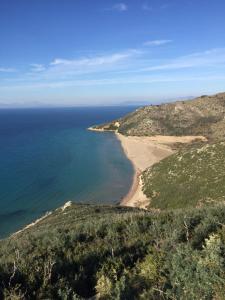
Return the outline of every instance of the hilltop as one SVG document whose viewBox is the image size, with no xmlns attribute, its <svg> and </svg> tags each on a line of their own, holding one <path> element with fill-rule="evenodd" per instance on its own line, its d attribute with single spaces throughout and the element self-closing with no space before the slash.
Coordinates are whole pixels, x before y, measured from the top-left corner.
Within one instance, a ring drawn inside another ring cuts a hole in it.
<svg viewBox="0 0 225 300">
<path fill-rule="evenodd" d="M 174 136 L 191 135 L 195 136 L 202 135 L 212 140 L 225 138 L 225 92 L 211 96 L 202 96 L 191 100 L 183 101 L 179 101 L 157 105 L 146 106 L 138 109 L 132 113 L 111 123 L 95 126 L 96 129 L 113 130 L 118 130 L 118 132 L 125 135 L 140 136 L 146 136 L 163 135 Z"/>
</svg>

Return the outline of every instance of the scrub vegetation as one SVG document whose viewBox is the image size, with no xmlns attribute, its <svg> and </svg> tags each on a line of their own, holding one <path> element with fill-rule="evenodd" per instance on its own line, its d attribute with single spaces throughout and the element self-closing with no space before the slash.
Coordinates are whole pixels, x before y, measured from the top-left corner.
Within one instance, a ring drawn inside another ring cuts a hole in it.
<svg viewBox="0 0 225 300">
<path fill-rule="evenodd" d="M 150 208 L 165 209 L 169 209 L 195 207 L 199 207 L 205 205 L 213 205 L 218 202 L 225 202 L 225 142 L 216 142 L 218 143 L 204 145 L 203 147 L 179 151 L 179 152 L 163 160 L 147 170 L 143 172 L 144 191 L 150 200 Z"/>
<path fill-rule="evenodd" d="M 140 108 L 133 112 L 113 122 L 97 126 L 94 128 L 113 129 L 118 130 L 118 132 L 125 135 L 140 136 L 168 135 L 173 136 L 193 135 L 194 136 L 202 135 L 206 137 L 210 140 L 223 140 L 225 137 L 225 92 L 211 96 L 202 96 L 192 100 L 180 101 L 158 105 L 152 105 Z M 114 125 L 119 123 L 119 127 Z"/>
<path fill-rule="evenodd" d="M 176 144 L 177 152 L 142 172 L 143 190 L 149 199 L 149 206 L 147 210 L 117 206 L 91 205 L 77 205 L 70 203 L 56 210 L 32 225 L 0 242 L 0 299 L 51 299 L 58 300 L 93 299 L 112 300 L 116 299 L 183 300 L 225 300 L 225 141 L 225 93 L 212 96 L 204 96 L 187 102 L 183 101 L 138 109 L 133 113 L 109 124 L 93 127 L 98 129 L 115 130 L 126 135 L 148 136 L 157 134 L 170 135 L 202 135 L 208 138 L 208 144 L 197 142 L 184 147 Z"/>
<path fill-rule="evenodd" d="M 86 299 L 94 296 L 99 299 L 223 299 L 225 288 L 224 258 L 225 252 L 225 206 L 221 205 L 210 208 L 166 211 L 160 213 L 131 208 L 83 205 L 72 205 L 64 209 L 60 208 L 35 225 L 5 240 L 0 242 L 0 284 L 1 298 L 10 299 Z"/>
</svg>

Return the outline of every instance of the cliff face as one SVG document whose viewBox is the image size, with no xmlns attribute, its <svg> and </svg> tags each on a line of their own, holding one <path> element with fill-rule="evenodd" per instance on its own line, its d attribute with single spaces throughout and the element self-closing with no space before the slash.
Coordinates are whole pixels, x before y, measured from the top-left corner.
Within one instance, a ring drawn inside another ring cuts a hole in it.
<svg viewBox="0 0 225 300">
<path fill-rule="evenodd" d="M 158 135 L 203 135 L 211 139 L 223 139 L 225 136 L 225 93 L 221 93 L 213 96 L 203 96 L 192 100 L 182 101 L 177 101 L 173 103 L 169 103 L 165 104 L 148 106 L 138 109 L 134 112 L 114 122 L 95 127 L 100 128 L 113 129 L 125 135 L 147 136 Z"/>
</svg>

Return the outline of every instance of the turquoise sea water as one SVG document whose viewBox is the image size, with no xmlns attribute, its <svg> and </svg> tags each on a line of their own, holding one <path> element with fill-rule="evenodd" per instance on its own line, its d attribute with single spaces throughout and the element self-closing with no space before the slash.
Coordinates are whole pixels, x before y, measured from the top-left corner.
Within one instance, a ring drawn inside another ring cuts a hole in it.
<svg viewBox="0 0 225 300">
<path fill-rule="evenodd" d="M 0 238 L 4 237 L 36 219 L 48 211 L 56 208 L 71 200 L 76 202 L 97 203 L 117 203 L 128 191 L 132 182 L 133 170 L 132 165 L 123 152 L 119 142 L 113 133 L 98 133 L 85 130 L 91 125 L 112 120 L 132 111 L 135 107 L 109 107 L 101 108 L 71 108 L 49 109 L 32 109 L 0 110 Z"/>
</svg>

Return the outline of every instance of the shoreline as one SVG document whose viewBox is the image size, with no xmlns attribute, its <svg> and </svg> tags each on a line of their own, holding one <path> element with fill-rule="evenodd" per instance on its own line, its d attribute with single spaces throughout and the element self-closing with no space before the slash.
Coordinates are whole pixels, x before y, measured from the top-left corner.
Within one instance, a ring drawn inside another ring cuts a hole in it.
<svg viewBox="0 0 225 300">
<path fill-rule="evenodd" d="M 149 205 L 150 201 L 144 193 L 142 189 L 143 188 L 142 177 L 142 172 L 156 163 L 169 156 L 176 152 L 173 148 L 173 145 L 177 143 L 186 144 L 190 143 L 196 140 L 200 140 L 205 142 L 208 140 L 203 136 L 165 136 L 161 135 L 149 136 L 126 136 L 119 133 L 118 130 L 113 130 L 105 128 L 101 128 L 89 127 L 88 130 L 98 132 L 113 132 L 118 140 L 119 140 L 122 148 L 126 156 L 130 161 L 133 166 L 134 172 L 131 186 L 127 194 L 121 199 L 120 204 L 122 206 L 138 207 L 145 209 Z M 117 124 L 118 129 L 121 124 Z"/>
<path fill-rule="evenodd" d="M 99 129 L 90 127 L 86 129 L 88 130 L 100 132 L 105 132 L 109 131 L 114 133 L 116 137 L 119 141 L 126 157 L 129 159 L 133 167 L 134 172 L 131 186 L 127 194 L 121 200 L 119 205 L 122 206 L 136 207 L 144 209 L 149 205 L 150 201 L 147 197 L 142 190 L 143 185 L 141 176 L 143 171 L 156 163 L 169 156 L 176 152 L 172 148 L 173 143 L 189 143 L 195 140 L 207 141 L 206 137 L 200 136 L 139 136 L 126 136 L 121 134 L 114 130 Z M 43 216 L 35 220 L 31 223 L 25 226 L 21 229 L 9 235 L 9 237 L 14 237 L 18 234 L 23 232 L 31 227 L 35 225 L 47 217 L 52 214 L 51 210 L 50 212 L 46 212 Z M 72 202 L 68 201 L 62 206 L 55 210 L 61 209 L 62 213 L 67 207 L 71 206 Z"/>
<path fill-rule="evenodd" d="M 134 136 L 125 136 L 117 132 L 115 132 L 116 137 L 120 142 L 125 154 L 132 164 L 134 169 L 134 173 L 133 180 L 132 184 L 127 194 L 121 201 L 120 204 L 122 206 L 126 206 L 137 207 L 145 209 L 148 205 L 150 201 L 147 197 L 142 190 L 143 185 L 141 176 L 143 171 L 158 162 L 167 157 L 171 155 L 176 152 L 172 149 L 173 143 L 189 143 L 197 139 L 202 139 L 200 140 L 206 141 L 207 139 L 202 136 L 154 136 L 150 137 L 142 136 L 144 137 Z"/>
<path fill-rule="evenodd" d="M 145 209 L 148 204 L 149 204 L 149 200 L 143 192 L 142 189 L 142 180 L 141 176 L 143 171 L 147 168 L 151 166 L 155 163 L 168 156 L 175 152 L 170 148 L 164 145 L 160 145 L 155 143 L 156 142 L 145 140 L 149 137 L 124 136 L 116 132 L 115 133 L 116 137 L 120 142 L 123 150 L 126 156 L 131 162 L 133 166 L 134 172 L 132 184 L 128 192 L 121 201 L 119 205 L 124 206 L 137 207 Z"/>
<path fill-rule="evenodd" d="M 61 210 L 63 213 L 66 208 L 71 206 L 72 205 L 72 201 L 68 201 L 64 203 L 64 205 L 52 211 L 49 211 L 44 214 L 44 215 L 30 223 L 22 228 L 23 229 L 18 230 L 15 232 L 9 235 L 9 237 L 14 237 L 19 234 L 34 226 L 43 220 L 47 217 L 51 215 L 52 213 L 53 212 L 57 210 Z"/>
<path fill-rule="evenodd" d="M 88 127 L 87 130 L 91 131 L 100 132 L 115 132 L 115 130 L 111 129 L 97 128 L 92 127 Z"/>
</svg>

